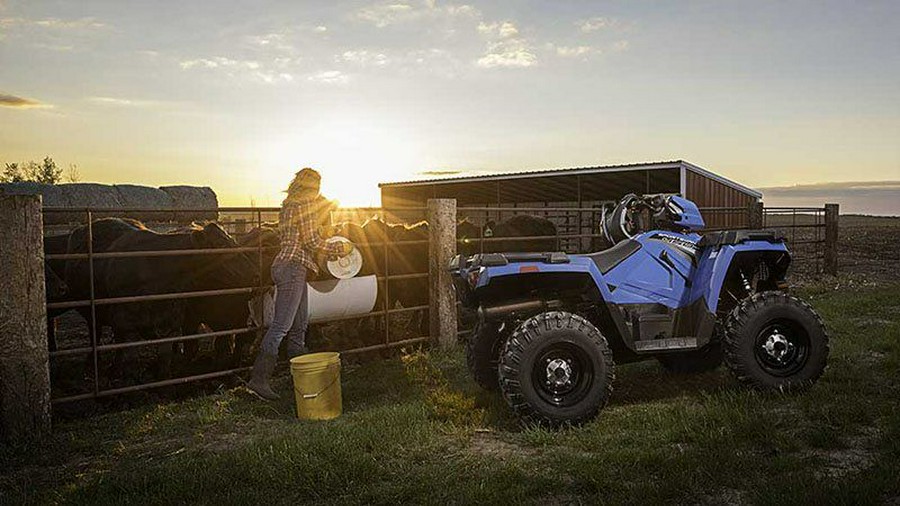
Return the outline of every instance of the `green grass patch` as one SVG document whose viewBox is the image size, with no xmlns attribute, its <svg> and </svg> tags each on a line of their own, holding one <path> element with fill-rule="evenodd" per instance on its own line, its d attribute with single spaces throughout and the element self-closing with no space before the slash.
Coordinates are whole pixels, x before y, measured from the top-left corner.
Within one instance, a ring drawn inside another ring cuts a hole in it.
<svg viewBox="0 0 900 506">
<path fill-rule="evenodd" d="M 900 498 L 900 302 L 897 286 L 836 292 L 813 287 L 802 294 L 822 313 L 831 336 L 832 351 L 828 370 L 816 386 L 804 394 L 761 394 L 741 389 L 723 369 L 695 376 L 669 375 L 653 361 L 619 367 L 612 402 L 595 421 L 578 428 L 555 431 L 518 425 L 498 394 L 481 391 L 468 376 L 461 352 L 410 351 L 404 356 L 343 370 L 344 416 L 329 422 L 299 422 L 294 416 L 289 380 L 284 374 L 274 384 L 286 397 L 275 403 L 260 402 L 239 388 L 203 397 L 62 421 L 46 443 L 0 448 L 0 503 L 65 504 L 169 504 L 440 503 L 777 504 L 879 504 Z"/>
</svg>

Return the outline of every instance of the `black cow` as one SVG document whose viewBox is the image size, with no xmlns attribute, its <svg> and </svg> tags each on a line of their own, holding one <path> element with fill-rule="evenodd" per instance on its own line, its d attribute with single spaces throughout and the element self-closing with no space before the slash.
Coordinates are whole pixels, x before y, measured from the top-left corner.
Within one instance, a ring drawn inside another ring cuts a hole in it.
<svg viewBox="0 0 900 506">
<path fill-rule="evenodd" d="M 243 253 L 210 255 L 185 255 L 161 257 L 129 257 L 108 259 L 99 274 L 106 296 L 115 297 L 201 291 L 258 286 L 257 266 Z M 251 294 L 236 295 L 128 303 L 111 306 L 107 316 L 117 341 L 144 339 L 196 332 L 202 322 L 214 330 L 224 330 L 245 325 L 249 316 L 248 302 Z M 109 245 L 108 251 L 162 251 L 204 249 L 225 249 L 238 247 L 236 243 L 218 224 L 208 224 L 185 233 L 160 234 L 149 230 L 130 230 L 123 233 Z M 161 367 L 169 366 L 168 361 L 161 361 Z"/>
<path fill-rule="evenodd" d="M 256 286 L 258 282 L 257 267 L 246 255 L 235 254 L 191 255 L 94 259 L 94 293 L 96 298 L 121 297 Z M 97 306 L 97 332 L 105 325 L 111 326 L 115 341 L 196 333 L 201 323 L 216 330 L 245 326 L 249 312 L 247 304 L 251 294 L 233 296 L 194 298 L 106 305 Z M 119 251 L 159 251 L 230 248 L 238 245 L 219 225 L 193 226 L 180 232 L 161 234 L 149 230 L 134 220 L 107 218 L 94 221 L 92 249 L 96 253 Z M 69 285 L 69 299 L 88 299 L 90 294 L 90 267 L 87 260 L 68 260 L 65 269 L 65 281 Z M 87 251 L 87 226 L 82 226 L 73 231 L 69 239 L 68 253 L 83 253 Z M 87 321 L 91 323 L 89 308 L 79 308 Z"/>
<path fill-rule="evenodd" d="M 114 218 L 104 218 L 93 221 L 91 225 L 92 244 L 91 248 L 94 253 L 100 253 L 108 251 L 114 241 L 123 234 L 138 230 L 148 230 L 137 220 Z M 68 288 L 67 300 L 89 300 L 91 295 L 90 278 L 91 267 L 88 259 L 65 260 L 64 274 L 63 278 Z M 88 227 L 82 224 L 69 234 L 66 252 L 72 254 L 88 254 Z M 108 297 L 103 273 L 110 259 L 93 259 L 94 283 L 94 298 L 98 299 Z M 95 311 L 96 317 L 96 332 L 99 337 L 104 325 L 108 325 L 107 314 L 110 306 L 97 306 Z M 89 307 L 81 307 L 77 310 L 89 325 L 89 335 L 93 335 L 95 328 Z"/>
<path fill-rule="evenodd" d="M 459 254 L 469 256 L 481 252 L 481 247 L 480 240 L 483 229 L 467 218 L 458 222 L 457 227 L 457 250 Z"/>
<path fill-rule="evenodd" d="M 544 239 L 527 240 L 523 239 L 513 239 L 498 241 L 484 241 L 484 252 L 545 252 L 558 250 L 555 237 L 557 233 L 556 226 L 548 219 L 541 217 L 523 214 L 514 216 L 499 223 L 489 220 L 484 226 L 484 237 L 502 238 L 548 237 Z"/>
<path fill-rule="evenodd" d="M 64 280 L 66 260 L 45 260 L 46 299 L 47 303 L 66 301 L 68 289 Z M 63 254 L 67 253 L 69 234 L 64 235 L 44 236 L 43 241 L 45 255 Z M 57 347 L 56 334 L 56 318 L 68 310 L 62 309 L 47 309 L 48 344 L 50 351 L 55 351 Z"/>
</svg>

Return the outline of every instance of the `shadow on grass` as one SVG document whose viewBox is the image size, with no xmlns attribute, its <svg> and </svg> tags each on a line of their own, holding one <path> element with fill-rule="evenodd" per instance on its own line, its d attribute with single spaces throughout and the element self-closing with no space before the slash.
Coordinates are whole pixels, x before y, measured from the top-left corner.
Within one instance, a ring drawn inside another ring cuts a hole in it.
<svg viewBox="0 0 900 506">
<path fill-rule="evenodd" d="M 667 371 L 654 361 L 649 361 L 618 366 L 613 393 L 610 403 L 611 406 L 637 404 L 681 398 L 691 398 L 700 399 L 707 395 L 727 390 L 740 390 L 739 386 L 731 379 L 727 370 L 722 366 L 715 370 L 696 374 L 675 374 Z"/>
</svg>

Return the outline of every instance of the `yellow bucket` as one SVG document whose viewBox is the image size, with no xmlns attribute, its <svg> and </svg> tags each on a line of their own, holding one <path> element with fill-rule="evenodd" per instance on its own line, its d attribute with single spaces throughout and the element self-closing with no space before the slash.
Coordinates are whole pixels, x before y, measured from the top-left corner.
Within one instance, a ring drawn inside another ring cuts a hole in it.
<svg viewBox="0 0 900 506">
<path fill-rule="evenodd" d="M 335 352 L 323 352 L 302 355 L 291 359 L 290 365 L 293 381 L 298 420 L 326 420 L 338 417 L 342 412 L 342 403 L 340 377 L 340 354 Z"/>
</svg>

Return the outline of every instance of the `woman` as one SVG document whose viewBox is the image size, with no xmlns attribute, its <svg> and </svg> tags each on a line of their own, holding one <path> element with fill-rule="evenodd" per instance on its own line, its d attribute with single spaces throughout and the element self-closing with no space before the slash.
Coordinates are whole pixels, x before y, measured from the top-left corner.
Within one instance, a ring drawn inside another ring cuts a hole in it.
<svg viewBox="0 0 900 506">
<path fill-rule="evenodd" d="M 308 324 L 307 287 L 308 270 L 318 274 L 318 266 L 315 260 L 316 254 L 321 252 L 331 257 L 342 257 L 352 253 L 353 246 L 346 242 L 327 243 L 317 232 L 316 200 L 319 196 L 321 178 L 318 172 L 310 168 L 304 168 L 296 174 L 288 189 L 280 211 L 279 226 L 281 237 L 281 249 L 271 267 L 272 276 L 276 287 L 275 312 L 273 320 L 261 344 L 248 387 L 263 399 L 274 400 L 280 398 L 271 388 L 269 380 L 276 365 L 279 347 L 283 339 L 287 336 L 287 355 L 292 358 L 303 353 L 306 330 Z"/>
</svg>

